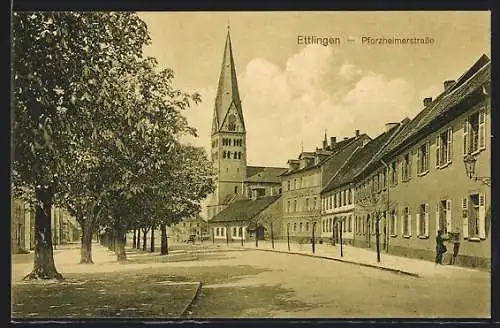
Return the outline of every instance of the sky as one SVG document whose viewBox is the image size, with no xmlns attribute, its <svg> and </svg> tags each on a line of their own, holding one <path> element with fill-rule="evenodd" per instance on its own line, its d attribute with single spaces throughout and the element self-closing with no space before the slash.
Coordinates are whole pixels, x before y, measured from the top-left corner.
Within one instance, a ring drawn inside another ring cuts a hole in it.
<svg viewBox="0 0 500 328">
<path fill-rule="evenodd" d="M 247 165 L 286 167 L 287 160 L 297 157 L 301 150 L 312 151 L 321 146 L 325 131 L 339 140 L 354 135 L 356 128 L 374 138 L 385 130 L 385 123 L 402 121 L 406 117 L 413 118 L 423 107 L 422 102 L 424 97 L 435 97 L 443 91 L 443 81 L 456 79 L 484 53 L 490 57 L 490 11 L 463 12 L 219 12 L 142 12 L 138 15 L 147 23 L 152 43 L 145 48 L 145 55 L 156 57 L 161 68 L 172 68 L 175 74 L 174 86 L 182 90 L 201 93 L 202 103 L 184 112 L 190 124 L 198 130 L 198 137 L 185 139 L 190 143 L 205 147 L 209 155 L 211 124 L 228 23 L 230 27 L 232 46 L 247 134 Z M 376 44 L 362 43 L 369 38 L 426 38 L 435 40 L 432 44 Z M 339 38 L 340 43 L 327 46 L 297 42 L 300 36 Z"/>
</svg>

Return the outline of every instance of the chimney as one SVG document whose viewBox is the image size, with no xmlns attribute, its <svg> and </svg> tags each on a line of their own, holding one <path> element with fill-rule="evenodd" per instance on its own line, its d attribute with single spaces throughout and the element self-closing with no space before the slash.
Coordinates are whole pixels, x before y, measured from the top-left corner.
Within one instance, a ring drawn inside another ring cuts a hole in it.
<svg viewBox="0 0 500 328">
<path fill-rule="evenodd" d="M 359 137 L 360 133 L 360 131 L 361 130 L 357 129 L 355 131 L 355 137 Z"/>
<path fill-rule="evenodd" d="M 390 122 L 385 124 L 386 130 L 386 132 L 390 131 L 393 127 L 397 126 L 399 123 Z"/>
<path fill-rule="evenodd" d="M 453 80 L 448 80 L 444 82 L 444 90 L 445 92 L 449 90 L 455 83 L 455 81 Z"/>
<path fill-rule="evenodd" d="M 336 137 L 330 137 L 330 142 L 332 148 L 336 143 Z"/>
<path fill-rule="evenodd" d="M 424 98 L 423 101 L 424 107 L 426 107 L 431 104 L 432 100 L 432 97 L 426 97 L 428 98 Z"/>
</svg>

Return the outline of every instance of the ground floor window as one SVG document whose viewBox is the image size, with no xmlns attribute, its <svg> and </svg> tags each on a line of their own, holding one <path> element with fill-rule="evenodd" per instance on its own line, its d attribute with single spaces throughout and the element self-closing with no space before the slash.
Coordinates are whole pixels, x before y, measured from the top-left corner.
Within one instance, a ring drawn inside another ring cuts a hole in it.
<svg viewBox="0 0 500 328">
<path fill-rule="evenodd" d="M 463 230 L 464 238 L 475 239 L 486 239 L 486 220 L 485 201 L 485 197 L 484 193 L 474 193 L 465 198 L 464 198 L 462 202 L 463 216 L 464 223 L 463 224 Z"/>
<path fill-rule="evenodd" d="M 305 226 L 305 230 L 308 231 L 309 231 L 309 222 L 306 222 Z"/>
<path fill-rule="evenodd" d="M 409 207 L 405 207 L 403 210 L 402 225 L 402 232 L 403 236 L 408 236 L 410 235 L 409 230 L 409 219 L 410 211 Z"/>
</svg>

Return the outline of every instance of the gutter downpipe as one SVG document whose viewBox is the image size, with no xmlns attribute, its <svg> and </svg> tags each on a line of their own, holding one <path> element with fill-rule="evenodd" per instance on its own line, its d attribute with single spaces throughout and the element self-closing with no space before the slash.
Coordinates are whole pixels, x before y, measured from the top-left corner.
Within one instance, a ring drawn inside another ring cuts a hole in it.
<svg viewBox="0 0 500 328">
<path fill-rule="evenodd" d="M 390 188 L 389 177 L 389 168 L 385 161 L 381 158 L 381 163 L 383 164 L 386 169 L 387 175 L 386 174 L 387 182 L 387 205 L 385 221 L 386 230 L 385 234 L 386 242 L 386 251 L 388 254 L 389 250 L 389 229 L 388 224 L 389 226 L 390 206 L 390 202 L 389 197 L 390 193 L 389 192 Z"/>
</svg>

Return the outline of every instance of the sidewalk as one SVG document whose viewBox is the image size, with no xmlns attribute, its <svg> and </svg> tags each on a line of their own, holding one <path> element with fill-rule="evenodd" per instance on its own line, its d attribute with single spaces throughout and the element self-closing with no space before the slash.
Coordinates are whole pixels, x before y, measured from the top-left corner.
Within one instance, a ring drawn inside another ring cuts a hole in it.
<svg viewBox="0 0 500 328">
<path fill-rule="evenodd" d="M 433 262 L 393 255 L 381 251 L 380 256 L 380 261 L 378 264 L 376 251 L 348 245 L 342 245 L 343 257 L 340 256 L 340 245 L 333 246 L 330 244 L 315 244 L 315 254 L 312 253 L 312 244 L 302 244 L 290 243 L 290 253 L 311 256 L 322 257 L 343 262 L 372 267 L 417 277 L 424 277 L 440 275 L 446 275 L 452 272 L 474 272 L 488 274 L 488 272 L 463 267 L 447 265 L 437 265 Z M 287 242 L 279 241 L 274 241 L 274 250 L 270 241 L 258 241 L 258 247 L 255 246 L 255 241 L 250 242 L 248 241 L 244 243 L 243 249 L 255 249 L 267 251 L 272 251 L 285 253 L 289 253 Z M 242 249 L 241 243 L 232 242 L 229 247 L 235 249 Z"/>
</svg>

